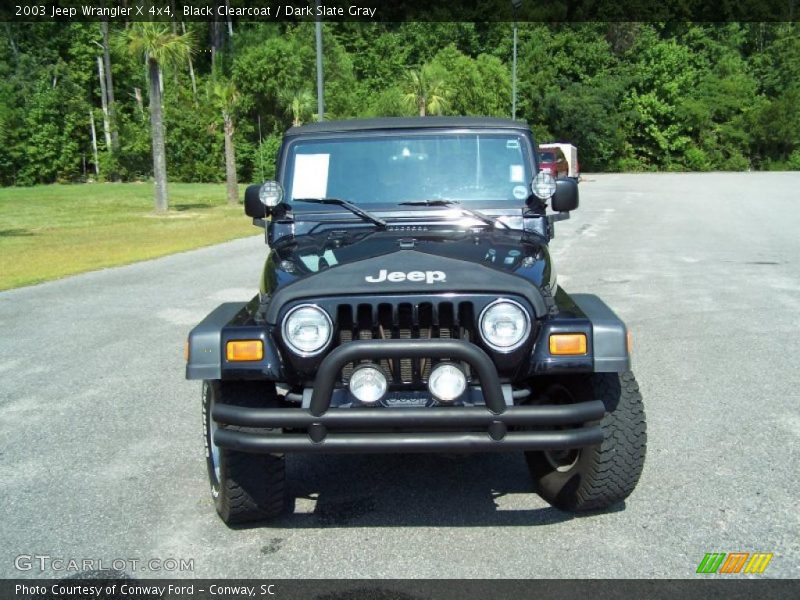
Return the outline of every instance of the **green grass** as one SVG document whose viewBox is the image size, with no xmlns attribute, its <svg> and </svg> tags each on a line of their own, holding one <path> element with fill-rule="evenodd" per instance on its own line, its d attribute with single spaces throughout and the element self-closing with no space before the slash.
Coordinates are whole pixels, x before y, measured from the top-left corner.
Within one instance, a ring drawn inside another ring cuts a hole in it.
<svg viewBox="0 0 800 600">
<path fill-rule="evenodd" d="M 0 290 L 33 284 L 91 270 L 126 264 L 213 244 L 258 233 L 240 207 L 227 207 L 224 184 L 169 184 L 170 211 L 164 215 L 155 215 L 153 208 L 153 187 L 151 183 L 97 183 L 89 184 L 39 186 L 27 188 L 0 188 Z"/>
</svg>

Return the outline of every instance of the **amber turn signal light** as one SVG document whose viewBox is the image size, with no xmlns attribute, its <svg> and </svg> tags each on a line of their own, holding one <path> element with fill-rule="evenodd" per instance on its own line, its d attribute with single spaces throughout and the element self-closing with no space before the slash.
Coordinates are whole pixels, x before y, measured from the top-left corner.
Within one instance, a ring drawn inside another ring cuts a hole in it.
<svg viewBox="0 0 800 600">
<path fill-rule="evenodd" d="M 585 355 L 587 352 L 587 336 L 583 333 L 567 333 L 565 334 L 551 334 L 549 338 L 549 350 L 551 355 Z"/>
<path fill-rule="evenodd" d="M 232 362 L 245 361 L 255 361 L 262 360 L 264 353 L 262 340 L 237 340 L 235 341 L 228 341 L 226 347 L 226 356 L 227 360 Z"/>
</svg>

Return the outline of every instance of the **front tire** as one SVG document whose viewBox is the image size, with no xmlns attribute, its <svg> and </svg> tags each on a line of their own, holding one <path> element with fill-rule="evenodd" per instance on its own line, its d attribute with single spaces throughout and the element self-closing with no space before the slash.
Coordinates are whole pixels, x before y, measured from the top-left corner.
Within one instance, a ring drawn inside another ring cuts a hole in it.
<svg viewBox="0 0 800 600">
<path fill-rule="evenodd" d="M 218 447 L 213 443 L 213 434 L 217 426 L 210 415 L 215 402 L 250 407 L 277 406 L 278 399 L 273 384 L 266 382 L 224 381 L 203 381 L 202 396 L 204 436 L 207 466 L 211 492 L 218 514 L 226 524 L 232 525 L 273 518 L 281 514 L 286 506 L 285 462 L 283 455 L 273 455 L 249 454 Z M 229 426 L 238 431 L 248 431 L 248 428 Z M 281 430 L 276 430 L 274 434 L 279 435 Z"/>
<path fill-rule="evenodd" d="M 642 397 L 632 372 L 619 373 L 595 373 L 589 376 L 564 378 L 552 383 L 544 390 L 540 402 L 576 402 L 598 399 L 605 403 L 606 413 L 600 423 L 604 436 L 602 445 L 563 452 L 525 452 L 531 475 L 540 496 L 556 508 L 573 511 L 603 510 L 617 504 L 629 496 L 637 485 L 643 468 L 646 451 L 646 426 Z"/>
</svg>

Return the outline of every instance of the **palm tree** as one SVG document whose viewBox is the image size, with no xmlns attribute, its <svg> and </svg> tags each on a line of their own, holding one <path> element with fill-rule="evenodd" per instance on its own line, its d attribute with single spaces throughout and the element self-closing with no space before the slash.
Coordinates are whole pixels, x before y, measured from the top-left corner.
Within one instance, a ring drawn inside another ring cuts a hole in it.
<svg viewBox="0 0 800 600">
<path fill-rule="evenodd" d="M 111 148 L 114 153 L 118 153 L 120 144 L 119 139 L 119 135 L 116 122 L 116 112 L 112 69 L 111 68 L 109 27 L 107 19 L 102 19 L 100 23 L 102 38 L 102 48 L 103 54 L 104 72 L 106 83 L 106 94 L 109 117 L 111 129 Z"/>
<path fill-rule="evenodd" d="M 449 97 L 451 93 L 445 81 L 443 72 L 432 65 L 424 65 L 419 69 L 409 71 L 405 80 L 403 100 L 408 109 L 418 111 L 419 116 L 423 117 L 428 114 L 435 115 L 442 114 L 449 106 Z"/>
<path fill-rule="evenodd" d="M 149 78 L 150 98 L 150 113 L 155 189 L 155 211 L 161 213 L 166 212 L 168 207 L 166 166 L 162 98 L 161 74 L 162 68 L 176 66 L 186 61 L 193 51 L 193 37 L 191 31 L 180 35 L 173 33 L 167 23 L 145 22 L 135 22 L 121 34 L 121 44 L 131 55 L 142 55 L 146 61 Z"/>
<path fill-rule="evenodd" d="M 211 82 L 209 92 L 213 105 L 221 112 L 223 120 L 227 187 L 228 204 L 238 205 L 238 186 L 236 168 L 235 148 L 233 141 L 233 135 L 235 130 L 234 115 L 239 99 L 239 93 L 234 83 L 229 80 L 215 80 Z"/>
<path fill-rule="evenodd" d="M 307 89 L 292 91 L 286 89 L 279 95 L 279 103 L 284 106 L 286 114 L 292 116 L 293 120 L 292 122 L 294 126 L 299 126 L 309 118 L 313 118 L 315 103 L 316 101 L 312 93 Z"/>
</svg>

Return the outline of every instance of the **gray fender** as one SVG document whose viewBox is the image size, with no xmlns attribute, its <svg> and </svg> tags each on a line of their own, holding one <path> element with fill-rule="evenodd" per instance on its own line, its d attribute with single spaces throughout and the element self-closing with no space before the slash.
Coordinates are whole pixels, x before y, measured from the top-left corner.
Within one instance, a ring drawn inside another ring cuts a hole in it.
<svg viewBox="0 0 800 600">
<path fill-rule="evenodd" d="M 269 331 L 261 324 L 256 323 L 253 318 L 253 312 L 258 304 L 258 296 L 248 303 L 242 302 L 221 304 L 190 332 L 188 340 L 189 355 L 186 370 L 186 378 L 203 380 L 208 379 L 265 380 L 280 381 L 283 373 L 282 359 Z M 238 339 L 253 340 L 262 340 L 264 355 L 260 361 L 229 362 L 224 354 L 223 349 L 229 341 Z"/>
<path fill-rule="evenodd" d="M 623 321 L 598 297 L 592 294 L 571 294 L 570 297 L 592 323 L 594 367 L 594 372 L 614 372 L 621 373 L 631 369 L 631 361 L 627 341 L 627 328 Z"/>
<path fill-rule="evenodd" d="M 188 339 L 188 354 L 189 358 L 186 368 L 186 378 L 202 380 L 209 379 L 221 379 L 222 364 L 221 347 L 222 328 L 226 325 L 247 305 L 244 301 L 234 303 L 225 303 L 219 306 L 206 316 L 190 333 Z"/>
</svg>

